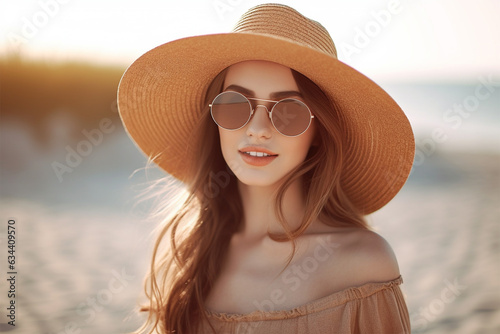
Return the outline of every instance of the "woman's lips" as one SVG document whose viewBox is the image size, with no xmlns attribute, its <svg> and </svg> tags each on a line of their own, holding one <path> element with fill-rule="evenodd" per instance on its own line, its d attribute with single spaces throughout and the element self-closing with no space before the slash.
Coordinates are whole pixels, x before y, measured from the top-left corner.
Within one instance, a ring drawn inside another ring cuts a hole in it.
<svg viewBox="0 0 500 334">
<path fill-rule="evenodd" d="M 270 163 L 276 158 L 277 158 L 277 155 L 269 156 L 257 157 L 259 156 L 252 156 L 246 153 L 239 151 L 241 152 L 239 152 L 242 157 L 243 161 L 251 165 L 256 166 L 264 166 Z"/>
</svg>

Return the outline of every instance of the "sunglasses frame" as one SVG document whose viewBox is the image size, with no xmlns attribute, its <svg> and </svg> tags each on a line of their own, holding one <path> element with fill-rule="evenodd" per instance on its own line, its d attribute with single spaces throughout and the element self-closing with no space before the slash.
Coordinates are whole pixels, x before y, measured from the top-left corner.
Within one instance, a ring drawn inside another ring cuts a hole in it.
<svg viewBox="0 0 500 334">
<path fill-rule="evenodd" d="M 277 132 L 284 136 L 289 137 L 296 137 L 301 135 L 306 132 L 309 128 L 311 124 L 314 117 L 310 109 L 303 101 L 293 98 L 285 98 L 278 101 L 258 98 L 251 98 L 246 96 L 241 93 L 233 91 L 225 91 L 218 94 L 213 100 L 211 104 L 209 104 L 211 116 L 214 122 L 220 127 L 226 130 L 231 131 L 235 131 L 240 129 L 247 125 L 251 119 L 256 109 L 260 106 L 265 108 L 270 119 L 271 123 Z M 220 96 L 227 93 L 234 93 L 240 95 L 246 99 L 249 105 L 250 109 L 250 114 L 247 120 L 241 127 L 234 129 L 229 129 L 222 126 L 215 120 L 212 110 L 213 105 L 215 100 Z M 272 114 L 275 108 L 279 103 L 288 100 L 297 101 L 304 105 L 309 113 L 309 122 L 305 130 L 300 133 L 296 135 L 287 135 L 278 130 L 273 121 Z M 266 106 L 258 104 L 253 108 L 250 100 L 269 102 L 275 102 L 270 111 Z"/>
</svg>

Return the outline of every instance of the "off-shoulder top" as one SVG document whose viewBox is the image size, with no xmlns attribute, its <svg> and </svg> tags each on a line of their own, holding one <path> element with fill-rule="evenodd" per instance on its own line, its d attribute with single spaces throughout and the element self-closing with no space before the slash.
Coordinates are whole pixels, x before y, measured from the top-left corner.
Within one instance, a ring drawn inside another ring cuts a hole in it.
<svg viewBox="0 0 500 334">
<path fill-rule="evenodd" d="M 367 283 L 361 286 L 348 288 L 289 310 L 272 311 L 268 312 L 259 310 L 246 314 L 238 314 L 218 313 L 209 310 L 205 310 L 209 320 L 217 334 L 224 334 L 235 333 L 240 334 L 273 333 L 295 334 L 312 333 L 316 334 L 347 333 L 389 334 L 410 333 L 410 323 L 408 310 L 401 290 L 399 286 L 403 281 L 401 276 L 388 282 Z M 199 334 L 214 333 L 205 319 L 200 324 Z"/>
</svg>

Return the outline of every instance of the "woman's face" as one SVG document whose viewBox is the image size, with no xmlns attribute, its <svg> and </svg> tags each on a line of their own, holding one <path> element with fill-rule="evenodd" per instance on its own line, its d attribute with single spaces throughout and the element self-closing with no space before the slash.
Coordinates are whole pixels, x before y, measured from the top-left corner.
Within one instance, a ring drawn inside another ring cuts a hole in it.
<svg viewBox="0 0 500 334">
<path fill-rule="evenodd" d="M 304 161 L 314 136 L 315 129 L 314 118 L 308 129 L 301 135 L 294 137 L 288 137 L 281 134 L 273 127 L 266 108 L 257 105 L 265 105 L 270 111 L 273 104 L 269 102 L 251 100 L 255 110 L 251 119 L 243 128 L 236 130 L 227 130 L 219 127 L 220 140 L 222 153 L 226 162 L 241 183 L 248 185 L 259 186 L 267 186 L 275 184 L 295 167 Z M 290 68 L 275 63 L 264 61 L 246 61 L 229 66 L 225 79 L 223 91 L 236 91 L 250 98 L 256 98 L 277 101 L 287 97 L 294 98 L 304 101 L 298 89 Z M 272 155 L 271 157 L 259 157 L 251 156 L 251 151 L 265 152 Z"/>
</svg>

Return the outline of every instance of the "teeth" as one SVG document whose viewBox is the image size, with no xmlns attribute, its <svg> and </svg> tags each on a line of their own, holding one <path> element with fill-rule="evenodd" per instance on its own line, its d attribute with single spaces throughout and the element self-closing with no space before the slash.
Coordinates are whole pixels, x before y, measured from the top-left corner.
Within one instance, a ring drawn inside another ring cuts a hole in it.
<svg viewBox="0 0 500 334">
<path fill-rule="evenodd" d="M 270 156 L 272 155 L 262 152 L 258 152 L 250 151 L 248 152 L 244 152 L 247 154 L 251 156 L 262 157 Z"/>
</svg>

